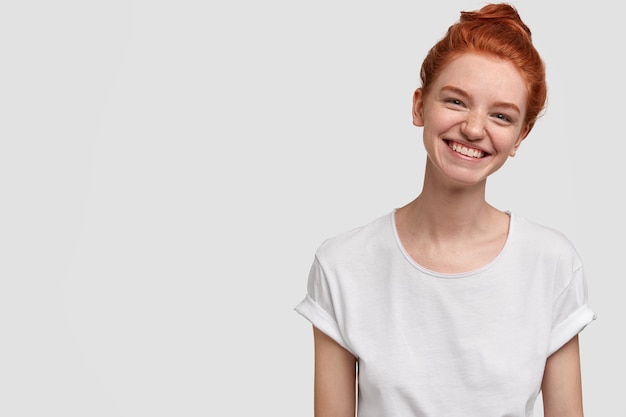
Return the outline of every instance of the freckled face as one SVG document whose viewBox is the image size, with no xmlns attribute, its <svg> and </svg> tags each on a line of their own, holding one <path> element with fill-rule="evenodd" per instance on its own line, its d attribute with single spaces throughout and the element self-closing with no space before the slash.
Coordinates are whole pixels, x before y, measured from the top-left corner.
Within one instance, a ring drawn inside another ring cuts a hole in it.
<svg viewBox="0 0 626 417">
<path fill-rule="evenodd" d="M 470 185 L 485 181 L 488 176 L 499 169 L 510 156 L 514 156 L 521 142 L 528 132 L 528 128 L 524 123 L 526 108 L 527 93 L 525 81 L 515 66 L 508 61 L 485 55 L 469 53 L 459 56 L 448 64 L 435 80 L 429 93 L 425 97 L 421 89 L 415 91 L 413 109 L 413 124 L 423 127 L 423 138 L 428 157 L 427 165 L 436 168 L 436 172 L 457 183 Z"/>
</svg>

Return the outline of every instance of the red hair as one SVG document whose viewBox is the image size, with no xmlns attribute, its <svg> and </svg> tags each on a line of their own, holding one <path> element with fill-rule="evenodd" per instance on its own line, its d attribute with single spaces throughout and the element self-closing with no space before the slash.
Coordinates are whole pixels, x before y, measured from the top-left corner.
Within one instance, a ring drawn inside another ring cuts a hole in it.
<svg viewBox="0 0 626 417">
<path fill-rule="evenodd" d="M 544 64 L 538 52 L 533 45 L 530 29 L 524 24 L 515 8 L 511 5 L 504 3 L 498 4 L 488 4 L 478 11 L 466 12 L 461 12 L 460 20 L 449 28 L 446 35 L 431 48 L 422 64 L 420 75 L 423 92 L 427 94 L 434 80 L 448 63 L 460 55 L 467 52 L 490 54 L 511 62 L 520 72 L 526 82 L 528 94 L 525 121 L 530 131 L 546 105 L 547 89 Z"/>
</svg>

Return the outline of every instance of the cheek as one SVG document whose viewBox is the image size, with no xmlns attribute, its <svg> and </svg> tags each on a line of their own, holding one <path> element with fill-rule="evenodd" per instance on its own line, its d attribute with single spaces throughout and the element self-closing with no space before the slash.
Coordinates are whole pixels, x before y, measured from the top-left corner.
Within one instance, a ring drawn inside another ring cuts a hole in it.
<svg viewBox="0 0 626 417">
<path fill-rule="evenodd" d="M 495 160 L 494 162 L 496 165 L 495 170 L 499 169 L 505 164 L 507 160 L 515 154 L 514 142 L 510 140 L 504 141 L 493 142 L 493 148 L 495 152 L 494 156 Z"/>
<path fill-rule="evenodd" d="M 423 131 L 422 140 L 424 149 L 425 149 L 427 156 L 432 157 L 435 153 L 442 152 L 440 148 L 443 144 L 442 140 L 442 136 L 439 132 L 434 129 L 432 125 L 427 124 Z"/>
<path fill-rule="evenodd" d="M 444 132 L 457 126 L 460 126 L 466 118 L 465 112 L 459 111 L 455 111 L 448 109 L 439 109 L 439 111 L 435 111 L 424 114 L 424 119 L 427 126 L 431 126 L 432 130 Z"/>
</svg>

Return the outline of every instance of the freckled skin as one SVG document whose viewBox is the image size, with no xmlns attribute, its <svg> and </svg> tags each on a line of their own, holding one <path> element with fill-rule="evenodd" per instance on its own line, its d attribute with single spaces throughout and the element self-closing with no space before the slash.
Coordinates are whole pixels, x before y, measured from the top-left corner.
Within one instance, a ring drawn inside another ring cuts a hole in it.
<svg viewBox="0 0 626 417">
<path fill-rule="evenodd" d="M 413 122 L 416 126 L 424 127 L 423 140 L 428 155 L 427 166 L 427 178 L 432 175 L 442 177 L 436 180 L 467 185 L 485 182 L 487 177 L 499 169 L 509 157 L 514 155 L 521 142 L 528 132 L 527 127 L 523 125 L 527 93 L 525 81 L 515 67 L 510 62 L 489 56 L 476 54 L 463 54 L 446 66 L 434 82 L 426 97 L 420 88 L 414 93 Z M 457 142 L 466 147 L 478 149 L 487 154 L 481 159 L 466 157 L 451 150 L 448 145 L 449 141 Z"/>
</svg>

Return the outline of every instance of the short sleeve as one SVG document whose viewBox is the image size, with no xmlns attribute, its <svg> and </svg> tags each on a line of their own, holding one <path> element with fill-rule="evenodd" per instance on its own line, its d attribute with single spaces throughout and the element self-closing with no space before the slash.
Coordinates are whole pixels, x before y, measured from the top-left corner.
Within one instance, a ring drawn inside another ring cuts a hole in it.
<svg viewBox="0 0 626 417">
<path fill-rule="evenodd" d="M 597 317 L 588 304 L 588 300 L 587 285 L 583 268 L 580 264 L 573 272 L 572 279 L 562 292 L 557 297 L 554 304 L 552 328 L 549 351 L 549 355 L 555 352 L 571 339 L 579 333 L 590 323 Z"/>
<path fill-rule="evenodd" d="M 317 328 L 330 337 L 347 350 L 352 351 L 344 339 L 337 320 L 333 300 L 333 295 L 326 275 L 319 261 L 316 257 L 311 267 L 308 278 L 307 289 L 307 294 L 303 300 L 295 307 L 296 311 L 309 321 Z"/>
</svg>

